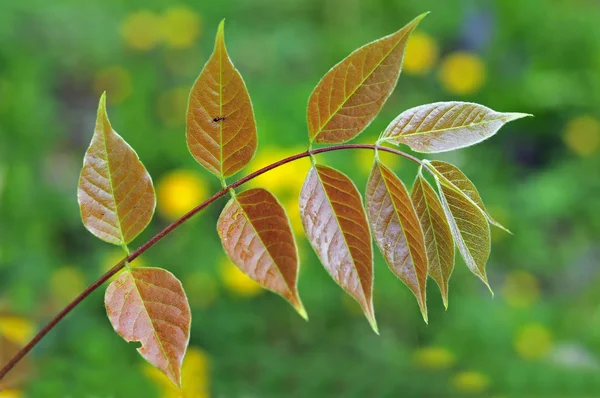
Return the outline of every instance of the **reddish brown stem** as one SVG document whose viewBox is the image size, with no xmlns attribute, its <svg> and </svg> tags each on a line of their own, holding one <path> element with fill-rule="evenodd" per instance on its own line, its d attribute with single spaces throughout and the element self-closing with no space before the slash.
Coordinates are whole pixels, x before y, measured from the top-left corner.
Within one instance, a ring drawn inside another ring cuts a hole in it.
<svg viewBox="0 0 600 398">
<path fill-rule="evenodd" d="M 230 184 L 168 226 L 128 256 L 122 260 L 87 288 L 61 311 L 25 346 L 0 370 L 0 380 L 34 347 L 38 344 L 40 340 L 60 322 L 64 317 L 97 288 L 123 268 L 126 262 L 131 262 L 183 223 L 215 201 L 227 194 L 228 190 L 236 188 L 260 175 L 280 166 L 305 157 L 322 153 L 350 149 L 365 149 L 376 150 L 393 153 L 406 158 L 417 163 L 422 164 L 421 160 L 401 151 L 386 147 L 367 144 L 345 144 L 321 148 L 303 152 L 283 159 L 260 169 Z"/>
</svg>

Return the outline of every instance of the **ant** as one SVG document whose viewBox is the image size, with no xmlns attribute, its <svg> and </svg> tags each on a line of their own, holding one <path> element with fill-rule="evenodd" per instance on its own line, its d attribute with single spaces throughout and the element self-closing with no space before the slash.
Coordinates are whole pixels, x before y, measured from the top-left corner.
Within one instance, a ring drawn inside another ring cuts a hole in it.
<svg viewBox="0 0 600 398">
<path fill-rule="evenodd" d="M 213 122 L 225 121 L 226 119 L 226 117 L 222 116 L 218 116 L 220 117 L 215 117 L 213 120 Z"/>
</svg>

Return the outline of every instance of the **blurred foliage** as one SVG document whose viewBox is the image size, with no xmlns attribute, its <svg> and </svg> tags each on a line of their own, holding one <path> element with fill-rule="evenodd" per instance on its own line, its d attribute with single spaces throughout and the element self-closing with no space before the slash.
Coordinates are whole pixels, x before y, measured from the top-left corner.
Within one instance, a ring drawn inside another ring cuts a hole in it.
<svg viewBox="0 0 600 398">
<path fill-rule="evenodd" d="M 280 297 L 256 289 L 226 262 L 214 227 L 224 201 L 216 203 L 147 253 L 141 262 L 171 269 L 183 282 L 194 310 L 191 346 L 184 368 L 184 380 L 190 379 L 188 396 L 269 397 L 364 396 L 449 397 L 590 397 L 600 395 L 600 246 L 600 178 L 600 4 L 591 0 L 457 0 L 449 3 L 430 0 L 228 0 L 195 2 L 145 1 L 0 1 L 0 359 L 2 363 L 65 303 L 119 259 L 114 250 L 85 232 L 77 210 L 76 185 L 83 155 L 92 134 L 98 95 L 106 89 L 113 126 L 137 151 L 159 188 L 157 217 L 136 243 L 140 244 L 221 185 L 198 166 L 186 150 L 184 134 L 187 93 L 211 51 L 217 24 L 226 17 L 228 48 L 252 95 L 259 129 L 259 150 L 248 170 L 304 149 L 307 141 L 305 112 L 308 95 L 323 74 L 354 48 L 397 29 L 423 11 L 432 10 L 412 40 L 399 86 L 377 119 L 358 140 L 371 142 L 398 113 L 412 106 L 443 100 L 468 100 L 499 110 L 531 113 L 537 116 L 508 126 L 483 144 L 436 158 L 456 163 L 477 185 L 491 213 L 515 233 L 513 237 L 494 230 L 494 247 L 488 267 L 491 283 L 499 294 L 493 299 L 460 260 L 450 284 L 450 309 L 445 313 L 435 284 L 429 284 L 430 325 L 423 324 L 411 293 L 387 269 L 381 257 L 376 258 L 375 306 L 382 336 L 373 335 L 357 308 L 321 268 L 305 239 L 298 235 L 302 264 L 299 288 L 311 320 L 307 325 Z M 61 323 L 7 380 L 0 397 L 177 396 L 111 329 L 102 303 L 103 291 L 96 292 Z M 255 181 L 277 193 L 300 233 L 296 199 L 309 163 L 298 161 Z M 350 175 L 364 188 L 372 154 L 348 151 L 321 157 Z M 416 172 L 412 164 L 391 158 L 389 164 L 410 185 Z"/>
</svg>

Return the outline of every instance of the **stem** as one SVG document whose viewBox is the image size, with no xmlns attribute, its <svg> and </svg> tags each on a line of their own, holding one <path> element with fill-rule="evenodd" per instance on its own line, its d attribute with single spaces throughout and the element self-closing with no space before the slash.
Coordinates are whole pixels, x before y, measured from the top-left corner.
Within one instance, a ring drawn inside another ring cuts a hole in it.
<svg viewBox="0 0 600 398">
<path fill-rule="evenodd" d="M 306 151 L 283 159 L 260 169 L 242 178 L 235 182 L 225 186 L 221 190 L 168 226 L 117 264 L 87 288 L 77 297 L 54 317 L 51 321 L 38 332 L 36 336 L 13 357 L 0 371 L 0 380 L 34 347 L 74 308 L 102 284 L 147 250 L 193 216 L 232 190 L 257 177 L 273 169 L 296 160 L 322 153 L 350 149 L 366 149 L 384 151 L 398 155 L 417 163 L 423 165 L 422 161 L 413 156 L 398 150 L 377 145 L 363 144 L 343 144 Z"/>
</svg>

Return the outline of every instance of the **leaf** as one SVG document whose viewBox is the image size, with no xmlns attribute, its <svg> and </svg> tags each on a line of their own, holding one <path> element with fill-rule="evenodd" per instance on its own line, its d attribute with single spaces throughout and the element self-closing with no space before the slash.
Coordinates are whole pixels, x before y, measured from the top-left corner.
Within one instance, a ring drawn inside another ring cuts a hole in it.
<svg viewBox="0 0 600 398">
<path fill-rule="evenodd" d="M 220 178 L 231 176 L 247 165 L 254 155 L 257 145 L 257 136 L 255 120 L 251 101 L 245 83 L 229 57 L 225 46 L 224 35 L 224 20 L 219 25 L 213 53 L 194 84 L 190 93 L 187 115 L 186 135 L 188 148 L 193 157 L 208 170 Z"/>
<path fill-rule="evenodd" d="M 428 268 L 424 234 L 409 194 L 401 180 L 388 168 L 379 161 L 375 161 L 367 185 L 366 204 L 369 221 L 375 240 L 392 272 L 406 284 L 416 297 L 424 319 L 427 323 L 426 286 Z"/>
<path fill-rule="evenodd" d="M 299 264 L 297 247 L 286 212 L 273 194 L 262 188 L 254 188 L 238 194 L 228 202 L 218 220 L 217 229 L 224 248 L 230 258 L 246 275 L 264 287 L 286 298 L 300 315 L 307 320 L 307 315 L 299 297 L 297 289 L 297 283 Z"/>
<path fill-rule="evenodd" d="M 112 128 L 106 112 L 106 93 L 100 99 L 94 135 L 85 156 L 78 187 L 78 201 L 84 226 L 93 234 L 106 242 L 121 245 L 129 243 L 144 230 L 151 220 L 156 206 L 155 193 L 151 178 L 135 152 Z"/>
<path fill-rule="evenodd" d="M 412 108 L 402 113 L 390 123 L 379 140 L 393 143 L 407 145 L 414 151 L 426 153 L 433 153 L 449 151 L 470 146 L 480 142 L 494 135 L 505 123 L 531 115 L 520 113 L 500 113 L 481 105 L 465 102 L 438 102 Z"/>
<path fill-rule="evenodd" d="M 455 242 L 469 269 L 484 282 L 492 294 L 493 293 L 487 279 L 485 268 L 491 249 L 491 234 L 489 225 L 482 211 L 470 200 L 464 195 L 459 193 L 445 185 L 441 184 L 439 178 L 436 177 L 436 181 L 440 195 L 441 202 Z"/>
<path fill-rule="evenodd" d="M 426 251 L 428 262 L 428 272 L 439 286 L 445 308 L 448 308 L 448 283 L 454 267 L 454 263 L 455 251 L 453 237 L 442 205 L 435 191 L 420 173 L 413 184 L 411 198 L 415 209 L 420 221 L 424 234 Z"/>
<path fill-rule="evenodd" d="M 328 166 L 315 165 L 310 170 L 302 188 L 299 201 L 302 222 L 309 241 L 328 272 L 337 283 L 360 304 L 374 331 L 378 333 L 374 313 L 372 297 L 373 285 L 373 252 L 370 232 L 360 194 L 352 181 L 344 174 Z"/>
<path fill-rule="evenodd" d="M 426 13 L 419 16 L 397 32 L 377 40 L 359 48 L 327 72 L 311 94 L 308 105 L 307 118 L 310 141 L 320 143 L 343 143 L 355 137 L 366 128 L 377 115 L 395 87 L 400 73 L 407 42 L 413 30 L 426 15 Z"/>
<path fill-rule="evenodd" d="M 179 280 L 169 272 L 161 268 L 138 267 L 128 269 L 110 284 L 106 291 L 105 302 L 108 317 L 116 332 L 128 342 L 140 342 L 141 346 L 137 350 L 146 360 L 165 373 L 174 384 L 181 388 L 181 367 L 189 341 L 191 321 L 191 314 L 187 298 Z"/>
<path fill-rule="evenodd" d="M 478 191 L 475 186 L 459 168 L 449 163 L 441 161 L 427 161 L 427 164 L 431 166 L 432 171 L 437 174 L 443 184 L 454 190 L 467 196 L 484 214 L 490 223 L 502 229 L 507 232 L 512 234 L 509 230 L 493 219 L 486 209 Z"/>
</svg>

